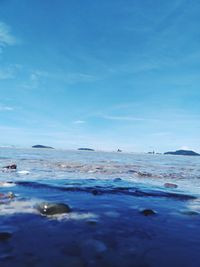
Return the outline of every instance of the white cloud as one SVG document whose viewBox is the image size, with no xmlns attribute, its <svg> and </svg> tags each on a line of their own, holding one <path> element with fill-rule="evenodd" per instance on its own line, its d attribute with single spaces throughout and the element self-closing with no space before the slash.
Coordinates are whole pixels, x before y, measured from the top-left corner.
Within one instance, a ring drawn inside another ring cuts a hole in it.
<svg viewBox="0 0 200 267">
<path fill-rule="evenodd" d="M 10 27 L 6 24 L 4 22 L 0 22 L 0 46 L 14 45 L 18 42 L 17 41 L 16 37 L 15 37 L 11 34 Z"/>
<path fill-rule="evenodd" d="M 77 124 L 83 124 L 87 122 L 82 120 L 81 120 L 77 120 L 72 123 Z"/>
</svg>

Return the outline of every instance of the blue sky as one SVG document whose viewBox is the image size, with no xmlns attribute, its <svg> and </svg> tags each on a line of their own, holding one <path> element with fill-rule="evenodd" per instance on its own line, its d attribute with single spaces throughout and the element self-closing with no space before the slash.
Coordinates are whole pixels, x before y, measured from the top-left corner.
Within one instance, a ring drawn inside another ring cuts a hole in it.
<svg viewBox="0 0 200 267">
<path fill-rule="evenodd" d="M 0 115 L 1 145 L 14 145 L 26 147 L 39 143 L 53 146 L 59 148 L 76 148 L 82 146 L 87 146 L 105 150 L 114 150 L 120 148 L 126 151 L 147 151 L 152 150 L 161 151 L 172 150 L 182 148 L 189 148 L 200 152 L 200 27 L 200 2 L 196 0 L 192 1 L 186 0 L 161 1 L 137 0 L 83 0 L 61 0 L 57 1 L 39 0 L 0 0 Z"/>
</svg>

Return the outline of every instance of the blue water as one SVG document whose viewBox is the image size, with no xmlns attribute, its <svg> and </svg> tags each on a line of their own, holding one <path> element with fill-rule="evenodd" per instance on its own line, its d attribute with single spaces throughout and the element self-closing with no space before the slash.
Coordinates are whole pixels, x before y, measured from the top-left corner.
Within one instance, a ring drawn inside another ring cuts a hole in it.
<svg viewBox="0 0 200 267">
<path fill-rule="evenodd" d="M 0 153 L 0 167 L 15 163 L 18 167 L 16 171 L 0 169 L 0 194 L 14 193 L 16 197 L 11 200 L 3 196 L 0 200 L 0 233 L 6 232 L 11 233 L 11 237 L 2 241 L 0 235 L 0 267 L 48 266 L 52 267 L 76 266 L 151 267 L 187 266 L 200 267 L 200 250 L 200 157 L 114 153 L 77 151 L 69 151 L 38 149 L 17 149 L 1 148 Z M 43 216 L 36 210 L 36 205 L 44 201 L 66 203 L 72 208 L 72 213 L 53 216 Z M 153 209 L 157 214 L 150 216 L 145 216 L 140 212 L 144 209 Z M 178 188 L 165 188 L 164 183 L 171 183 L 176 184 Z"/>
</svg>

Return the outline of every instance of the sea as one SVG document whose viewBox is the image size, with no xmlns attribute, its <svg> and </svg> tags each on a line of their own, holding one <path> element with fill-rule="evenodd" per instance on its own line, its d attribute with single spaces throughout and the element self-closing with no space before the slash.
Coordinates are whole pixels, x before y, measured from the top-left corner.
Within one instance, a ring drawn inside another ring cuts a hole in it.
<svg viewBox="0 0 200 267">
<path fill-rule="evenodd" d="M 183 267 L 200 267 L 200 156 L 182 156 L 153 154 L 87 151 L 75 151 L 51 149 L 30 149 L 0 148 L 0 267 L 69 267 Z M 52 214 L 45 214 L 37 207 L 44 205 L 55 205 L 64 204 L 70 207 L 70 213 L 63 212 Z M 3 168 L 16 163 L 17 169 Z"/>
</svg>

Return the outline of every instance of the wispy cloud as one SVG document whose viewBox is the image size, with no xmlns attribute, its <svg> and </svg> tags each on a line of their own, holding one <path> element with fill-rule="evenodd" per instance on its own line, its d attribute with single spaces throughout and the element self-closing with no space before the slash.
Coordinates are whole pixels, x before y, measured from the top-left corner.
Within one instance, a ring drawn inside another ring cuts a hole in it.
<svg viewBox="0 0 200 267">
<path fill-rule="evenodd" d="M 144 121 L 147 119 L 143 118 L 139 118 L 130 116 L 113 116 L 105 115 L 101 117 L 104 119 L 110 120 L 123 121 Z"/>
<path fill-rule="evenodd" d="M 77 124 L 85 124 L 87 122 L 83 120 L 77 120 L 72 123 Z"/>
<path fill-rule="evenodd" d="M 70 73 L 66 74 L 66 79 L 65 77 L 66 82 L 70 83 L 71 84 L 82 82 L 92 82 L 96 80 L 97 78 L 94 76 L 89 74 L 81 73 Z"/>
<path fill-rule="evenodd" d="M 15 108 L 14 107 L 8 106 L 0 105 L 0 112 L 5 111 L 14 111 Z"/>
<path fill-rule="evenodd" d="M 15 45 L 18 41 L 16 37 L 12 34 L 10 28 L 6 23 L 2 22 L 0 22 L 0 46 L 2 47 L 10 45 Z"/>
<path fill-rule="evenodd" d="M 0 80 L 4 80 L 11 79 L 15 78 L 16 75 L 19 70 L 20 70 L 21 66 L 17 64 L 13 64 L 5 67 L 1 67 L 0 70 Z"/>
<path fill-rule="evenodd" d="M 28 77 L 26 81 L 22 84 L 22 88 L 23 87 L 27 89 L 35 89 L 39 87 L 41 83 L 41 82 L 44 78 L 48 78 L 51 77 L 49 73 L 44 71 L 34 70 L 35 71 L 31 70 L 28 70 Z"/>
</svg>

